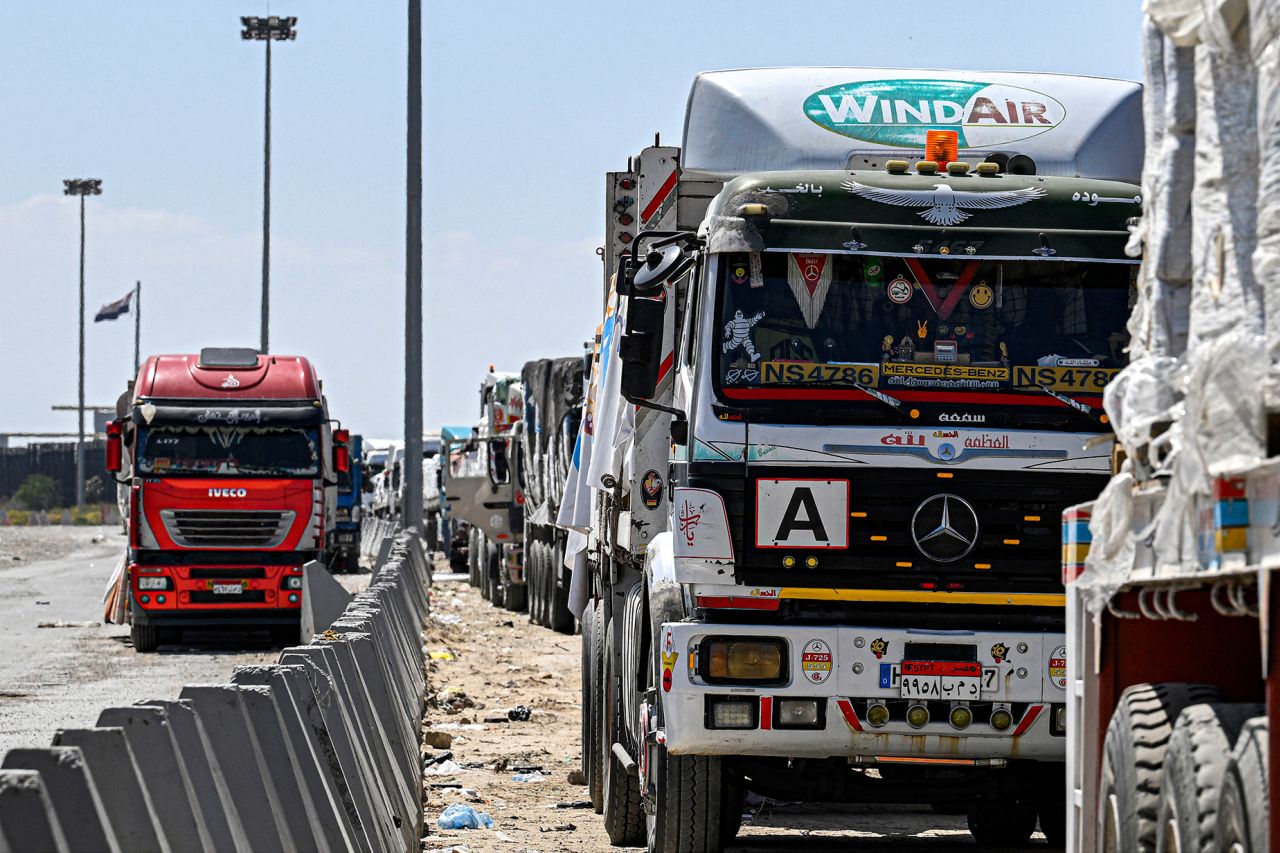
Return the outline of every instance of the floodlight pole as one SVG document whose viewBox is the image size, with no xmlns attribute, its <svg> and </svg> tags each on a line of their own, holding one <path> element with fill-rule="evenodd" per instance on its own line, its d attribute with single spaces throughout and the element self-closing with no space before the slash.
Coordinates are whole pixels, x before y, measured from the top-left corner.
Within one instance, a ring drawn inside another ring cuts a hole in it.
<svg viewBox="0 0 1280 853">
<path fill-rule="evenodd" d="M 269 350 L 269 281 L 270 259 L 271 113 L 272 74 L 272 40 L 296 40 L 296 32 L 293 28 L 298 18 L 273 16 L 264 18 L 241 16 L 243 28 L 241 35 L 243 40 L 260 40 L 266 43 L 264 117 L 263 222 L 260 351 L 265 355 Z"/>
<path fill-rule="evenodd" d="M 85 432 L 84 418 L 85 408 L 85 321 L 86 307 L 85 284 L 85 200 L 88 195 L 98 195 L 102 193 L 100 179 L 64 179 L 64 195 L 79 196 L 80 233 L 79 250 L 79 306 L 78 329 L 79 356 L 78 369 L 78 427 L 76 451 L 76 484 L 75 499 L 77 508 L 83 506 L 85 486 L 84 446 Z"/>
<path fill-rule="evenodd" d="M 135 285 L 134 305 L 135 319 L 134 350 L 134 366 L 133 373 L 136 378 L 140 368 L 140 338 L 141 306 L 141 283 L 139 279 Z"/>
<path fill-rule="evenodd" d="M 405 430 L 405 497 L 402 509 L 402 525 L 422 532 L 423 516 L 422 448 L 423 429 L 422 250 L 422 127 L 421 0 L 408 0 L 407 123 L 406 152 L 405 398 L 404 426 Z"/>
</svg>

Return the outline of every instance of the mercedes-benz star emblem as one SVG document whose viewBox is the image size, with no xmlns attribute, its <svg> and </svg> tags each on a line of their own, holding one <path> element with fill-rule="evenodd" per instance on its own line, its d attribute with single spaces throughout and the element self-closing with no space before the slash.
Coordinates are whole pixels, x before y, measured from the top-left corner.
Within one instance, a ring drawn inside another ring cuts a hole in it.
<svg viewBox="0 0 1280 853">
<path fill-rule="evenodd" d="M 979 524 L 976 512 L 970 503 L 957 495 L 943 493 L 926 498 L 917 508 L 911 520 L 911 534 L 917 548 L 923 556 L 936 562 L 947 563 L 961 559 L 973 549 L 979 538 Z"/>
</svg>

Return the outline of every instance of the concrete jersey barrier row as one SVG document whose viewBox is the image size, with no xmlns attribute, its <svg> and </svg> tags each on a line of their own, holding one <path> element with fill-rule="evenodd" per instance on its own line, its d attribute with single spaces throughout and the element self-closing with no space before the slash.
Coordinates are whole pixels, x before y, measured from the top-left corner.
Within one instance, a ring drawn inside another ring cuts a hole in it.
<svg viewBox="0 0 1280 853">
<path fill-rule="evenodd" d="M 306 645 L 284 649 L 277 664 L 236 667 L 228 684 L 187 684 L 176 698 L 102 710 L 95 728 L 60 730 L 49 748 L 13 749 L 0 765 L 0 851 L 155 851 L 163 853 L 194 851 L 416 851 L 422 834 L 420 737 L 425 687 L 421 630 L 427 615 L 431 570 L 420 538 L 403 533 L 376 545 L 387 553 L 366 591 L 356 594 L 332 625 Z"/>
</svg>

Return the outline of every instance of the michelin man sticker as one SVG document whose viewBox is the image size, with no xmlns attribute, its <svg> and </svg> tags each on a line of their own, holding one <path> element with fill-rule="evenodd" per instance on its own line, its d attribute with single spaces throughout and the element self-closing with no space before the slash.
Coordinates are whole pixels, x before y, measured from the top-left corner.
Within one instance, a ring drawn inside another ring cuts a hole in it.
<svg viewBox="0 0 1280 853">
<path fill-rule="evenodd" d="M 724 326 L 724 341 L 722 345 L 722 352 L 726 355 L 734 353 L 739 349 L 743 350 L 751 363 L 759 361 L 761 357 L 755 348 L 750 336 L 751 329 L 765 317 L 765 312 L 758 312 L 750 318 L 745 317 L 741 310 L 736 310 L 733 317 Z"/>
</svg>

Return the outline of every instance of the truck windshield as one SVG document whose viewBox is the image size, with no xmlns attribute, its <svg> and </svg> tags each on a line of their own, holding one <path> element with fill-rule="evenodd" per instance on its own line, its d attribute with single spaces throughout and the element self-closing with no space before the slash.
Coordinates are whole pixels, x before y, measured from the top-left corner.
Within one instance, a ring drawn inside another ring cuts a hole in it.
<svg viewBox="0 0 1280 853">
<path fill-rule="evenodd" d="M 1126 323 L 1135 294 L 1129 264 L 1042 261 L 941 260 L 779 252 L 722 256 L 716 352 L 720 397 L 733 406 L 771 409 L 770 416 L 822 409 L 840 413 L 836 419 L 883 423 L 905 418 L 921 423 L 981 423 L 1006 425 L 1096 427 L 1104 387 L 1125 363 Z"/>
<path fill-rule="evenodd" d="M 140 435 L 137 468 L 142 475 L 177 476 L 315 477 L 320 475 L 320 443 L 318 430 L 310 428 L 253 429 L 216 429 L 173 427 L 151 427 L 143 430 Z"/>
</svg>

